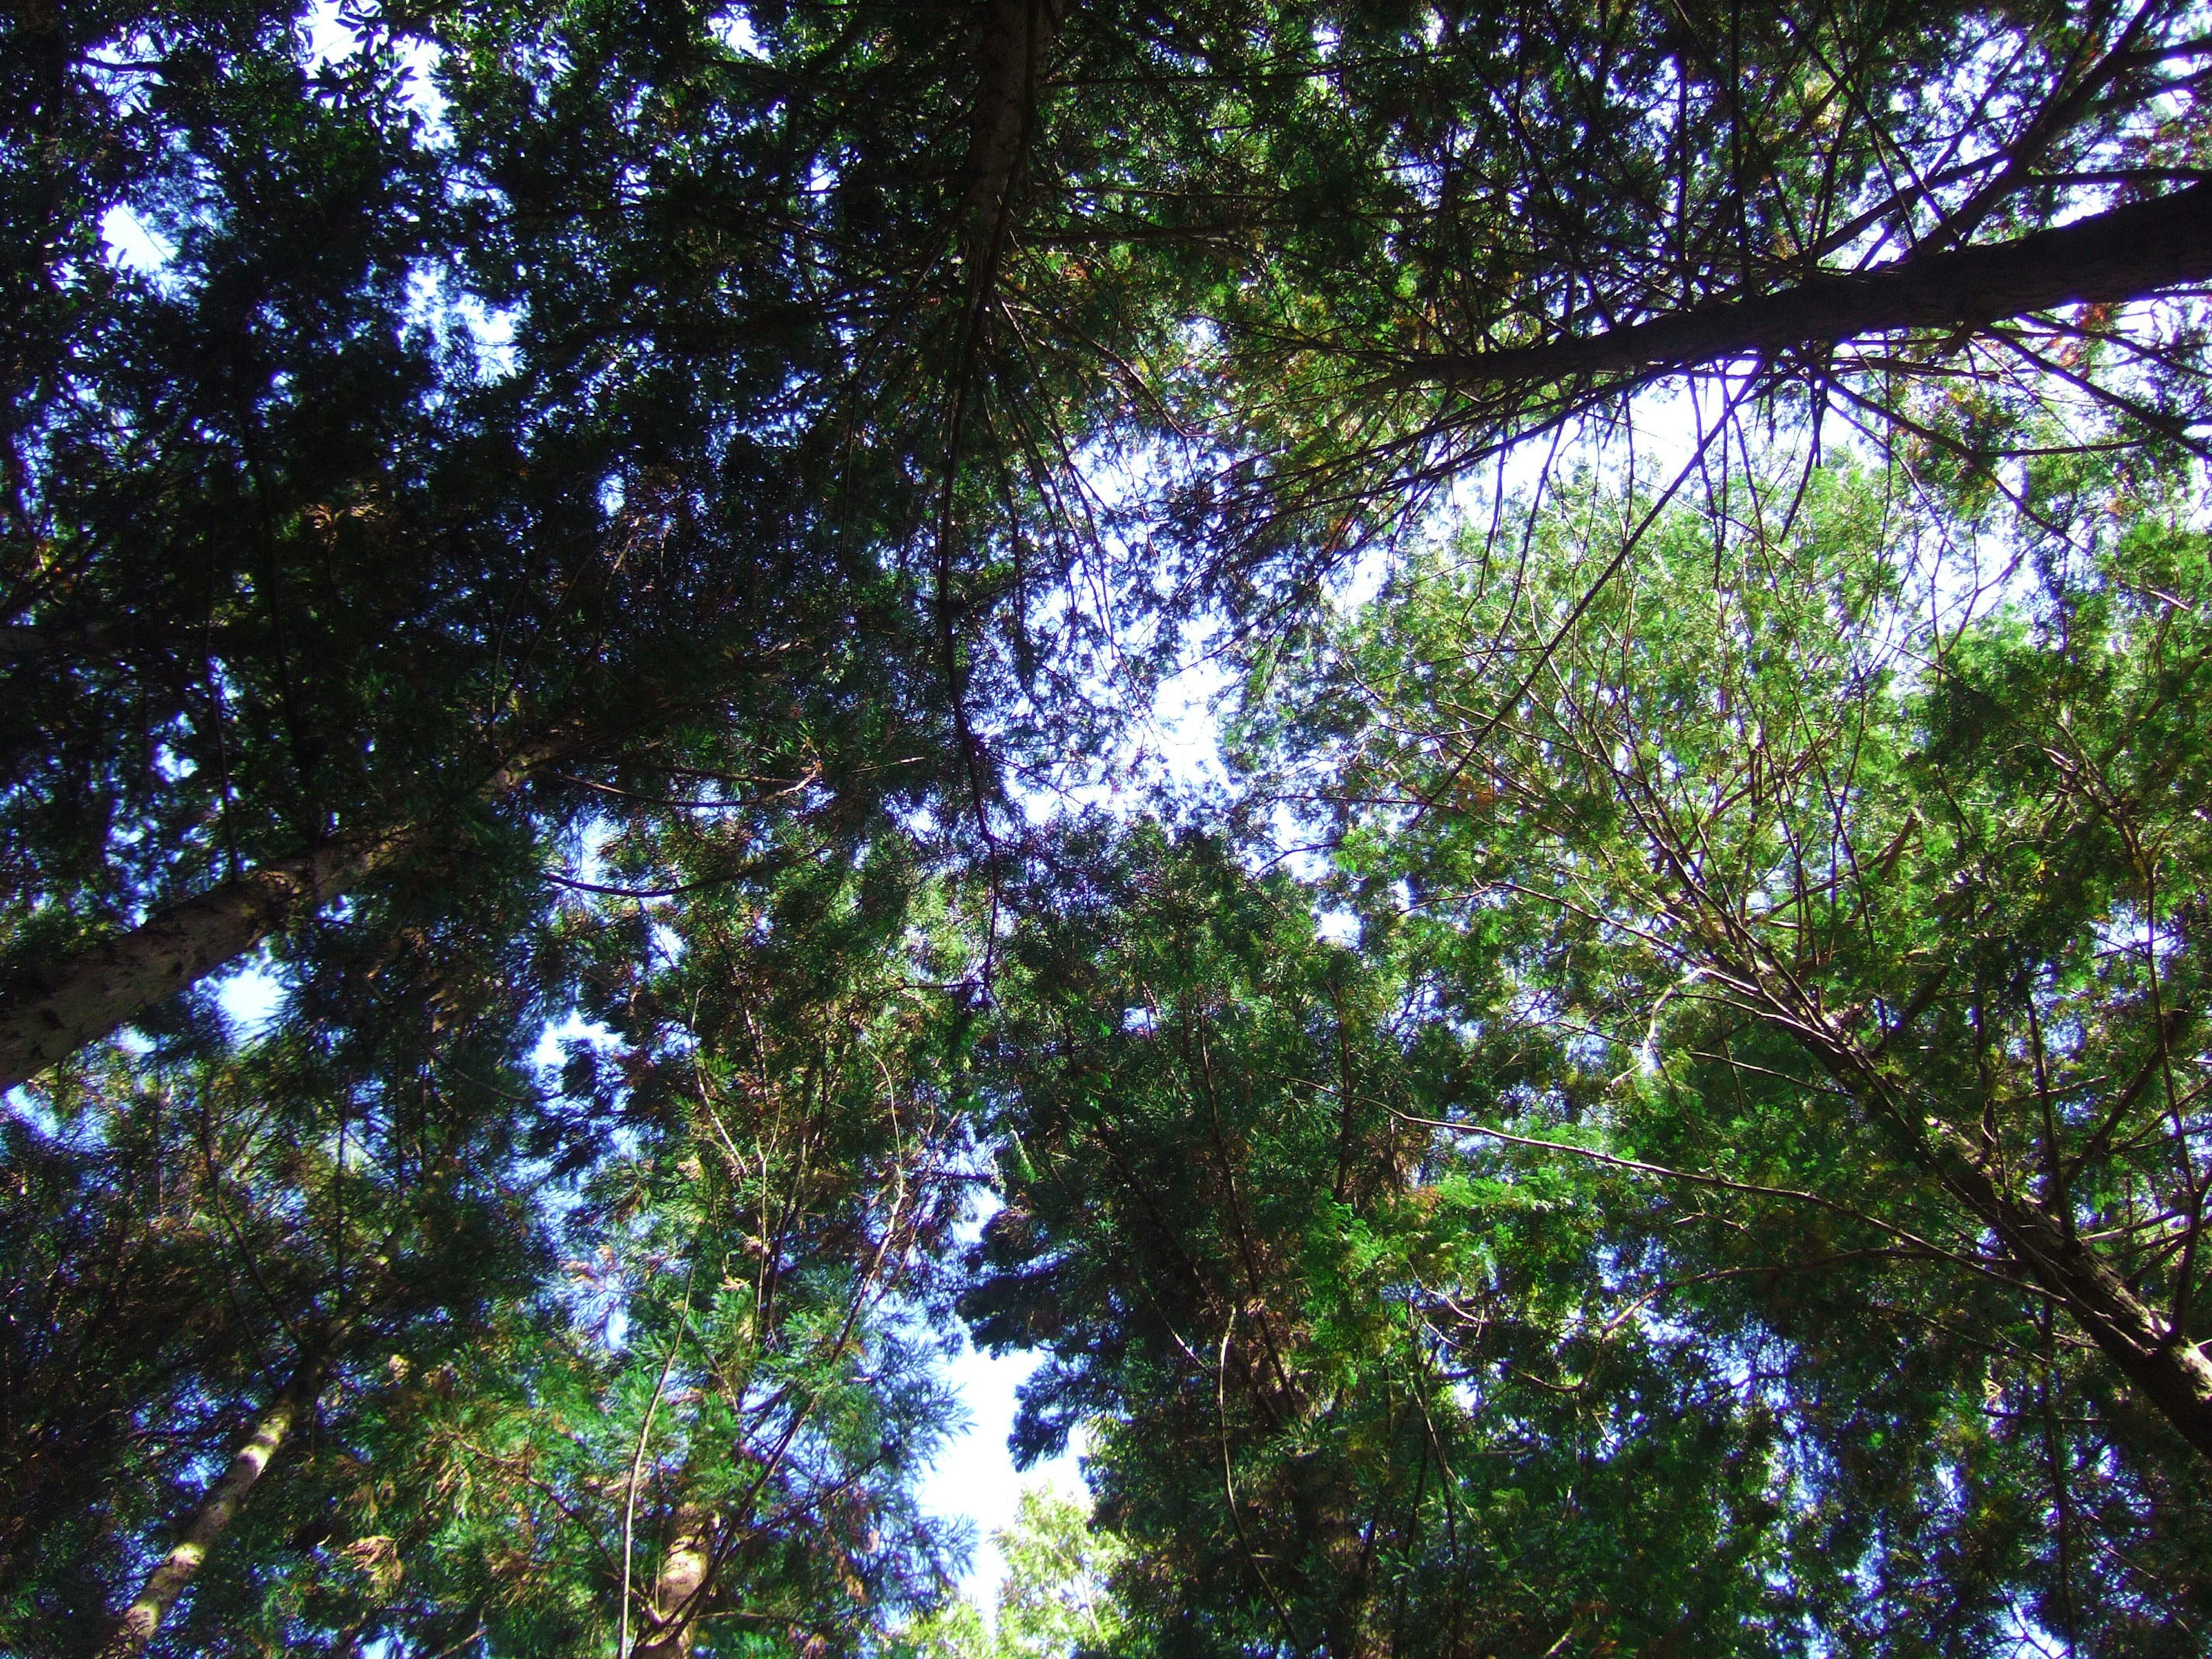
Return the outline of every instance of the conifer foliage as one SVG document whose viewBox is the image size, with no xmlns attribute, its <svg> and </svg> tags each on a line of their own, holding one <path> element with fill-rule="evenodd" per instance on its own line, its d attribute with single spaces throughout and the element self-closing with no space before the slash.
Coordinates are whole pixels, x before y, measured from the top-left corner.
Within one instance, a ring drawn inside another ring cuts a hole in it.
<svg viewBox="0 0 2212 1659">
<path fill-rule="evenodd" d="M 2212 1359 L 2206 1355 L 2212 537 L 2210 33 L 2183 0 L 1602 0 L 1601 4 L 508 0 L 21 0 L 0 19 L 0 1650 L 4 1654 L 513 1656 L 1962 1654 L 2212 1652 Z M 1027 1502 L 989 1620 L 957 1589 L 970 1538 L 919 1495 L 962 1419 L 944 1362 L 963 1340 L 1035 1358 L 1013 1447 L 1026 1462 L 1081 1443 L 1092 1503 Z M 1222 674 L 1225 775 L 1164 780 L 1145 711 L 1193 651 Z"/>
</svg>

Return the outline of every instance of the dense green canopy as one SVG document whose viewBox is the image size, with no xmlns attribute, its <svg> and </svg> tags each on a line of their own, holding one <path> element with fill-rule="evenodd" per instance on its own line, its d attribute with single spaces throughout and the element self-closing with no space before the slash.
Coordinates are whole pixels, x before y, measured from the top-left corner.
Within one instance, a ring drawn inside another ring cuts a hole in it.
<svg viewBox="0 0 2212 1659">
<path fill-rule="evenodd" d="M 2212 1653 L 2212 1360 L 2201 1347 L 2212 1079 L 2211 32 L 2182 2 L 1491 4 L 778 3 L 25 0 L 0 26 L 0 1654 L 1002 1656 Z M 962 1415 L 944 1363 L 963 1340 L 1036 1358 L 1014 1441 L 1025 1462 L 1082 1443 L 1092 1504 L 1026 1503 L 992 1621 L 957 1589 L 970 1539 L 919 1495 Z M 1218 693 L 1224 770 L 1165 766 L 1154 699 L 1194 659 Z"/>
</svg>

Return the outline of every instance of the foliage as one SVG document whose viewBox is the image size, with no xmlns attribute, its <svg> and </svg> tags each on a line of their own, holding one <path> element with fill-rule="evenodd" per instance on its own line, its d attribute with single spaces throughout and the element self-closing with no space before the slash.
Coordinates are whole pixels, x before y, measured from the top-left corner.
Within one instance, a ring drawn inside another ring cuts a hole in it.
<svg viewBox="0 0 2212 1659">
<path fill-rule="evenodd" d="M 993 1619 L 988 1625 L 976 1604 L 963 1596 L 913 1626 L 904 1638 L 924 1659 L 1064 1659 L 1073 1655 L 1103 1655 L 1120 1651 L 1127 1641 L 1127 1615 L 1108 1580 L 1127 1553 L 1118 1538 L 1092 1530 L 1087 1504 L 1048 1486 L 1034 1486 L 1020 1492 L 1015 1520 L 993 1535 L 1005 1561 L 1006 1573 L 995 1589 Z"/>
<path fill-rule="evenodd" d="M 1592 518 L 1630 507 L 1596 488 L 1535 530 L 1528 581 L 1508 609 L 1471 581 L 1474 545 L 1414 573 L 1342 642 L 1303 720 L 1343 756 L 1340 867 L 1373 924 L 1407 936 L 1462 1019 L 1505 977 L 1532 1015 L 1582 1047 L 1581 1082 L 1467 1097 L 1446 1117 L 1519 1135 L 1522 1157 L 1605 1157 L 1645 1194 L 1615 1212 L 1613 1251 L 1664 1317 L 1808 1379 L 1794 1443 L 1896 1439 L 1868 1415 L 1938 1413 L 1905 1444 L 1959 1446 L 1947 1474 L 1981 1551 L 2004 1539 L 2027 1619 L 2105 1651 L 2159 1650 L 2196 1625 L 2190 1539 L 2205 1522 L 2195 1389 L 2163 1393 L 2145 1362 L 2176 1353 L 2199 1273 L 2195 985 L 2198 860 L 2194 622 L 2205 548 L 2180 502 L 2096 471 L 2043 481 L 2081 533 L 2075 559 L 2013 562 L 2011 592 L 1943 592 L 1957 567 L 1923 566 L 1935 587 L 1915 593 L 1901 550 L 1938 532 L 1883 477 L 1837 466 L 1814 476 L 1793 520 L 1677 514 L 1652 532 L 1636 571 L 1561 624 L 1577 582 L 1562 555 Z M 1877 1509 L 1856 1491 L 1838 1519 L 1862 1552 Z M 1539 930 L 1540 952 L 1499 949 L 1515 928 Z"/>
<path fill-rule="evenodd" d="M 1145 1651 L 1453 1651 L 1476 1639 L 1503 1651 L 1673 1638 L 1711 1651 L 1788 1651 L 1805 1616 L 1772 1456 L 1773 1414 L 1719 1362 L 1633 1325 L 1633 1300 L 1609 1283 L 1594 1194 L 1573 1168 L 1516 1173 L 1468 1161 L 1427 1127 L 1471 1073 L 1546 1065 L 1528 1052 L 1471 1052 L 1400 970 L 1317 938 L 1307 894 L 1282 877 L 1255 881 L 1214 841 L 1139 830 L 1125 845 L 1093 835 L 1062 850 L 1054 894 L 1024 907 L 1040 920 L 1015 948 L 1023 978 L 996 1038 L 1007 1205 L 988 1228 L 967 1311 L 983 1340 L 1042 1346 L 1050 1358 L 1027 1389 L 1016 1448 L 1034 1455 L 1088 1420 L 1101 1518 L 1133 1551 L 1116 1580 Z"/>
<path fill-rule="evenodd" d="M 27 0 L 0 29 L 0 1647 L 27 1654 L 136 1651 L 115 1610 L 151 1594 L 159 1651 L 441 1654 L 1306 1653 L 2203 1651 L 2212 1366 L 2197 1347 L 2207 927 L 2203 283 L 2212 279 L 2202 9 L 2173 1 L 1419 5 L 714 3 Z M 1025 1509 L 995 1636 L 945 1601 L 962 1538 L 915 1495 L 955 1412 L 937 1364 L 958 1309 L 983 1341 L 1045 1353 L 1017 1434 L 1024 1457 L 1089 1434 L 1097 1510 Z M 1233 788 L 1080 814 L 1142 740 L 1148 696 L 1194 641 L 1239 678 Z M 1374 605 L 1339 615 L 1331 579 L 1377 548 L 1405 554 Z M 1692 428 L 1655 476 L 1637 433 L 1671 408 Z M 234 1451 L 296 1418 L 234 1496 Z M 970 1193 L 1004 1200 L 963 1256 Z"/>
</svg>

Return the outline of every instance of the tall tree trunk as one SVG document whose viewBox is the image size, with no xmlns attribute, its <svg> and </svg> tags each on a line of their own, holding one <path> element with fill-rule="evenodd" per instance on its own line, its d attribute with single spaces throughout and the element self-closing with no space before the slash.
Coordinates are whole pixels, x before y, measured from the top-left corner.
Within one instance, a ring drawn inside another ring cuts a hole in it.
<svg viewBox="0 0 2212 1659">
<path fill-rule="evenodd" d="M 1714 362 L 1908 329 L 1970 327 L 2075 303 L 2122 303 L 2212 278 L 2212 183 L 2200 183 L 2152 201 L 2140 202 L 2008 242 L 1917 255 L 1861 273 L 1823 272 L 1776 293 L 1705 302 L 1673 314 L 1589 336 L 1483 352 L 1415 358 L 1390 378 L 1395 385 L 1431 385 L 1470 391 L 1548 383 L 1607 374 L 1650 375 Z"/>
<path fill-rule="evenodd" d="M 676 1511 L 673 1533 L 655 1586 L 653 1627 L 634 1647 L 629 1659 L 685 1659 L 692 1649 L 713 1565 L 714 1523 L 712 1516 L 702 1506 L 686 1503 Z"/>
<path fill-rule="evenodd" d="M 323 1373 L 321 1358 L 303 1358 L 234 1458 L 230 1467 L 195 1510 L 180 1540 L 149 1575 L 137 1597 L 120 1616 L 97 1659 L 133 1659 L 143 1652 L 300 1420 L 309 1413 Z"/>
<path fill-rule="evenodd" d="M 936 616 L 956 740 L 965 767 L 977 824 L 987 845 L 992 842 L 983 750 L 968 717 L 965 671 L 960 660 L 951 568 L 955 506 L 971 384 L 997 292 L 998 276 L 1025 185 L 1045 58 L 1057 31 L 1061 0 L 982 0 L 980 35 L 975 48 L 978 79 L 971 110 L 970 145 L 961 173 L 965 181 L 953 228 L 966 288 L 957 362 L 953 368 L 935 537 Z"/>
<path fill-rule="evenodd" d="M 39 975 L 29 989 L 0 1000 L 0 1091 L 27 1081 L 85 1045 L 128 1025 L 154 1006 L 251 951 L 264 940 L 291 927 L 380 866 L 428 845 L 444 826 L 420 825 L 373 836 L 341 836 L 313 851 L 264 866 L 159 912 L 135 928 L 68 956 Z M 554 745 L 543 743 L 519 754 L 501 767 L 479 791 L 479 799 L 496 799 L 519 787 L 531 769 L 554 756 Z"/>
<path fill-rule="evenodd" d="M 969 265 L 995 263 L 997 241 L 1025 176 L 1044 58 L 1056 36 L 1062 0 L 986 0 L 982 32 L 976 50 L 980 76 L 971 112 L 971 143 L 963 170 L 967 180 L 959 216 Z"/>
</svg>

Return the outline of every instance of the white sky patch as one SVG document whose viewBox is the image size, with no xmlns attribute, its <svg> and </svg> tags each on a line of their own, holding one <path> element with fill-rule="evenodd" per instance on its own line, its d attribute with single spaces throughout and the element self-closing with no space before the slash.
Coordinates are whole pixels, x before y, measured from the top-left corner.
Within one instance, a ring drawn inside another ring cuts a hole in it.
<svg viewBox="0 0 2212 1659">
<path fill-rule="evenodd" d="M 265 951 L 251 963 L 221 982 L 216 992 L 217 1002 L 242 1039 L 250 1042 L 265 1034 L 286 1000 L 287 988 L 272 972 Z"/>
<path fill-rule="evenodd" d="M 1018 1407 L 1018 1390 L 1044 1360 L 1042 1352 L 1030 1352 L 993 1357 L 963 1339 L 960 1352 L 944 1366 L 943 1375 L 957 1394 L 968 1419 L 967 1425 L 950 1436 L 919 1486 L 918 1501 L 924 1512 L 943 1518 L 968 1520 L 974 1528 L 976 1549 L 959 1588 L 981 1609 L 987 1622 L 995 1620 L 996 1590 L 1006 1564 L 992 1534 L 1012 1524 L 1023 1490 L 1045 1485 L 1090 1500 L 1079 1466 L 1084 1448 L 1081 1434 L 1073 1437 L 1068 1452 L 1018 1472 L 1008 1444 Z M 953 1248 L 963 1250 L 975 1242 L 1000 1202 L 985 1188 L 976 1206 L 956 1233 Z"/>
<path fill-rule="evenodd" d="M 1009 792 L 1031 824 L 1047 824 L 1064 811 L 1095 807 L 1115 813 L 1144 811 L 1163 805 L 1163 797 L 1192 796 L 1226 784 L 1227 770 L 1222 757 L 1219 715 L 1235 681 L 1220 654 L 1221 630 L 1212 625 L 1193 628 L 1177 666 L 1154 684 L 1149 702 L 1117 732 L 1106 753 L 1073 756 L 1048 778 L 1012 779 Z M 1076 463 L 1083 489 L 1103 520 L 1158 492 L 1158 482 L 1148 459 L 1091 455 Z M 1121 678 L 1157 645 L 1157 635 L 1139 628 L 1132 635 L 1116 633 L 1084 693 L 1099 707 L 1127 700 L 1141 673 Z M 1075 600 L 1047 601 L 1041 620 L 1049 628 L 1064 618 L 1054 613 L 1058 603 L 1076 603 L 1109 611 L 1127 595 L 1087 591 Z M 1121 559 L 1136 563 L 1120 528 L 1109 527 L 1105 538 Z"/>
<path fill-rule="evenodd" d="M 707 28 L 713 35 L 732 52 L 743 57 L 759 58 L 766 55 L 748 15 L 740 9 L 732 9 L 708 21 Z"/>
<path fill-rule="evenodd" d="M 174 256 L 174 250 L 167 241 L 152 232 L 127 204 L 119 203 L 107 209 L 100 222 L 101 238 L 110 257 L 118 266 L 157 282 L 166 275 Z"/>
<path fill-rule="evenodd" d="M 1113 754 L 1079 763 L 1079 781 L 1042 788 L 1012 779 L 1009 792 L 1032 825 L 1044 825 L 1067 810 L 1096 807 L 1117 815 L 1157 810 L 1176 798 L 1190 799 L 1225 788 L 1229 776 L 1222 750 L 1221 714 L 1234 687 L 1233 675 L 1218 658 L 1195 654 L 1159 683 L 1149 708 L 1122 733 Z"/>
<path fill-rule="evenodd" d="M 1530 437 L 1466 468 L 1453 478 L 1445 493 L 1449 514 L 1470 520 L 1486 516 L 1498 497 L 1528 499 L 1548 471 L 1555 485 L 1584 465 L 1617 484 L 1632 479 L 1638 489 L 1657 492 L 1689 465 L 1753 364 L 1746 362 L 1708 366 L 1692 377 L 1678 376 L 1661 380 L 1634 392 L 1618 422 L 1593 422 L 1557 439 Z M 1707 468 L 1717 475 L 1725 445 L 1741 465 L 1740 434 L 1731 431 L 1712 439 L 1707 452 Z M 1786 452 L 1796 434 L 1788 434 L 1767 448 Z M 1845 433 L 1833 422 L 1826 440 L 1832 447 Z M 1740 417 L 1747 431 L 1753 428 L 1753 415 L 1747 409 Z"/>
<path fill-rule="evenodd" d="M 1044 1485 L 1089 1500 L 1079 1471 L 1080 1437 L 1067 1453 L 1018 1473 L 1007 1445 L 1017 1409 L 1017 1390 L 1042 1361 L 1037 1353 L 1021 1353 L 996 1358 L 965 1344 L 962 1352 L 945 1367 L 945 1376 L 957 1391 L 971 1420 L 968 1428 L 951 1439 L 920 1487 L 921 1508 L 933 1515 L 969 1519 L 976 1529 L 976 1552 L 961 1588 L 990 1620 L 995 1617 L 995 1591 L 1005 1573 L 1005 1560 L 991 1534 L 1013 1522 L 1022 1491 Z"/>
<path fill-rule="evenodd" d="M 409 323 L 432 330 L 443 343 L 452 343 L 457 334 L 466 338 L 475 355 L 479 372 L 490 380 L 503 379 L 515 369 L 514 342 L 516 317 L 514 310 L 490 306 L 476 295 L 453 288 L 446 273 L 430 267 L 418 267 L 409 274 L 407 317 Z"/>
<path fill-rule="evenodd" d="M 1348 911 L 1331 909 L 1319 912 L 1316 917 L 1316 930 L 1322 937 L 1332 943 L 1347 946 L 1356 943 L 1360 933 L 1360 921 L 1357 915 Z"/>
<path fill-rule="evenodd" d="M 1221 753 L 1219 712 L 1223 696 L 1232 687 L 1231 675 L 1218 658 L 1207 656 L 1188 663 L 1161 684 L 1152 715 L 1152 748 L 1165 781 L 1187 789 L 1224 782 L 1227 776 Z"/>
<path fill-rule="evenodd" d="M 618 1042 L 614 1032 L 603 1024 L 586 1020 L 579 1011 L 571 1011 L 562 1021 L 547 1021 L 530 1056 L 532 1064 L 541 1069 L 559 1068 L 566 1061 L 568 1043 L 584 1042 L 599 1049 L 611 1048 Z"/>
</svg>

